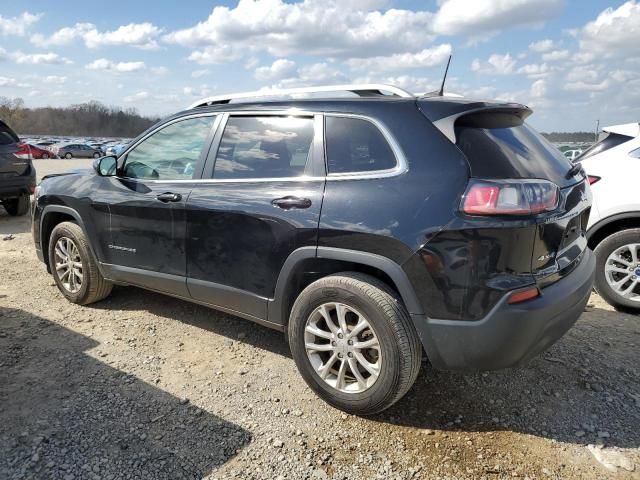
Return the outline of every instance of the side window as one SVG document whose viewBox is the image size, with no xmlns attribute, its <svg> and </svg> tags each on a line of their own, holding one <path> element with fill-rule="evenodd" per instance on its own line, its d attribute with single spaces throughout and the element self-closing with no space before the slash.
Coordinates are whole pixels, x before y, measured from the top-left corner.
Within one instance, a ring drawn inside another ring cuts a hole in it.
<svg viewBox="0 0 640 480">
<path fill-rule="evenodd" d="M 136 146 L 127 155 L 124 167 L 124 176 L 131 178 L 171 180 L 178 179 L 191 179 L 205 142 L 215 120 L 215 116 L 207 116 L 187 119 L 169 125 L 156 132 Z"/>
<path fill-rule="evenodd" d="M 303 176 L 305 172 L 314 135 L 313 117 L 287 117 L 265 116 L 261 117 L 233 116 L 228 119 L 216 157 L 213 179 L 277 178 Z"/>
<path fill-rule="evenodd" d="M 366 120 L 356 118 L 327 116 L 325 126 L 326 150 L 328 174 L 366 172 L 393 169 L 396 165 L 396 158 L 387 141 L 380 130 L 372 123 Z"/>
</svg>

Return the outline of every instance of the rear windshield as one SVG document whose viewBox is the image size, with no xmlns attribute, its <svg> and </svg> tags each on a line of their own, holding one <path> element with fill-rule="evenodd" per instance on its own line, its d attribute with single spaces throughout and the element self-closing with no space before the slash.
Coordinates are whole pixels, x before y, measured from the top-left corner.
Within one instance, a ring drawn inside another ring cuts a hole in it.
<svg viewBox="0 0 640 480">
<path fill-rule="evenodd" d="M 461 149 L 468 159 L 473 177 L 492 179 L 521 178 L 534 178 L 550 180 L 560 186 L 572 184 L 576 181 L 568 181 L 566 176 L 571 167 L 571 163 L 560 151 L 526 123 L 495 128 L 485 128 L 478 126 L 476 122 L 465 123 L 461 121 L 456 128 L 457 145 Z"/>
<path fill-rule="evenodd" d="M 634 138 L 629 136 L 613 133 L 607 133 L 603 138 L 587 150 L 575 160 L 578 162 L 590 157 L 604 152 L 619 145 L 628 141 Z"/>
<path fill-rule="evenodd" d="M 0 145 L 7 145 L 19 142 L 19 140 L 17 136 L 7 125 L 0 121 Z"/>
</svg>

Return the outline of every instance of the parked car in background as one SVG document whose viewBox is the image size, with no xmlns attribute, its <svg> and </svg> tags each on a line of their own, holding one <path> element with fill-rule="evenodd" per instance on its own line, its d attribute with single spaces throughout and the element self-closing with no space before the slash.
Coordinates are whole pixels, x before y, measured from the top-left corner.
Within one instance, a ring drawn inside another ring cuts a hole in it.
<svg viewBox="0 0 640 480">
<path fill-rule="evenodd" d="M 568 158 L 568 159 L 572 161 L 574 160 L 584 152 L 580 149 L 570 149 L 572 150 L 567 150 L 562 153 Z"/>
<path fill-rule="evenodd" d="M 32 227 L 36 250 L 65 298 L 76 304 L 94 303 L 110 295 L 113 283 L 143 287 L 232 313 L 288 334 L 292 357 L 309 387 L 333 406 L 355 414 L 373 414 L 390 407 L 412 387 L 425 352 L 434 368 L 473 371 L 508 367 L 531 359 L 559 339 L 581 315 L 591 293 L 595 260 L 583 237 L 592 198 L 584 174 L 524 121 L 532 112 L 524 105 L 433 96 L 417 97 L 397 87 L 381 85 L 351 85 L 289 90 L 288 95 L 344 91 L 360 96 L 264 101 L 260 93 L 208 98 L 162 121 L 133 141 L 119 157 L 107 156 L 94 163 L 94 170 L 44 178 L 36 195 Z"/>
<path fill-rule="evenodd" d="M 110 155 L 119 156 L 126 148 L 128 144 L 114 144 L 116 145 L 111 145 L 107 147 L 105 153 L 106 155 Z"/>
<path fill-rule="evenodd" d="M 75 158 L 98 158 L 104 155 L 99 149 L 93 148 L 88 145 L 80 144 L 67 144 L 59 146 L 56 152 L 59 157 L 68 159 Z"/>
<path fill-rule="evenodd" d="M 34 159 L 47 159 L 55 156 L 50 150 L 43 148 L 37 146 L 32 144 L 28 144 L 30 148 L 33 160 Z"/>
<path fill-rule="evenodd" d="M 603 128 L 604 135 L 600 140 L 577 159 L 588 175 L 594 198 L 587 233 L 589 245 L 595 251 L 597 259 L 595 288 L 602 297 L 614 307 L 640 310 L 640 195 L 638 191 L 638 180 L 640 176 L 640 123 L 631 123 Z"/>
<path fill-rule="evenodd" d="M 10 127 L 0 120 L 0 202 L 9 215 L 17 216 L 26 214 L 29 210 L 31 193 L 35 190 L 36 180 L 36 174 L 29 145 L 23 143 Z"/>
</svg>

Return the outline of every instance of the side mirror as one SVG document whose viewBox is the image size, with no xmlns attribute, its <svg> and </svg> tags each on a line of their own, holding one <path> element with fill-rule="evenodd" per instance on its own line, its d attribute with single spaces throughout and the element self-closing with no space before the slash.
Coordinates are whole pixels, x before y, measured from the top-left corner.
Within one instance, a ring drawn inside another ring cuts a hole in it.
<svg viewBox="0 0 640 480">
<path fill-rule="evenodd" d="M 114 156 L 107 156 L 96 159 L 93 163 L 93 167 L 96 173 L 100 176 L 112 176 L 116 175 L 117 167 L 117 158 Z"/>
</svg>

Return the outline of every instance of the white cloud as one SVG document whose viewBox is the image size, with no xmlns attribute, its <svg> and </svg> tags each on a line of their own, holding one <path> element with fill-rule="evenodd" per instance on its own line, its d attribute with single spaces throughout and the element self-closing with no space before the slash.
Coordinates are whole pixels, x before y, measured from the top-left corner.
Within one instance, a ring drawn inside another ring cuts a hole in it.
<svg viewBox="0 0 640 480">
<path fill-rule="evenodd" d="M 73 62 L 67 58 L 52 52 L 47 53 L 25 54 L 19 51 L 12 55 L 12 57 L 15 62 L 19 64 L 37 65 L 40 64 L 72 64 Z"/>
<path fill-rule="evenodd" d="M 207 69 L 198 69 L 200 70 L 196 70 L 192 71 L 191 76 L 193 78 L 199 78 L 206 75 L 210 73 L 211 72 Z"/>
<path fill-rule="evenodd" d="M 80 38 L 88 48 L 96 48 L 104 46 L 130 46 L 142 49 L 154 49 L 158 48 L 157 38 L 162 34 L 162 29 L 148 22 L 123 25 L 112 31 L 100 32 L 93 23 L 77 23 L 71 27 L 64 27 L 47 38 L 41 34 L 32 35 L 31 42 L 38 46 L 62 46 L 67 45 Z"/>
<path fill-rule="evenodd" d="M 504 75 L 513 73 L 516 65 L 516 60 L 508 53 L 504 55 L 496 54 L 492 54 L 486 62 L 482 62 L 477 59 L 473 60 L 471 67 L 472 71 L 478 72 L 484 74 L 491 74 Z"/>
<path fill-rule="evenodd" d="M 48 84 L 63 84 L 66 82 L 67 78 L 66 76 L 49 75 L 41 78 L 42 82 Z"/>
<path fill-rule="evenodd" d="M 530 97 L 538 99 L 543 98 L 547 92 L 547 84 L 545 79 L 539 79 L 534 82 L 531 86 L 530 91 Z"/>
<path fill-rule="evenodd" d="M 538 41 L 529 44 L 529 49 L 535 52 L 542 53 L 547 52 L 555 48 L 557 44 L 553 40 L 549 39 L 546 39 Z"/>
<path fill-rule="evenodd" d="M 430 67 L 441 64 L 445 61 L 452 52 L 452 48 L 450 44 L 442 44 L 431 48 L 427 48 L 415 53 L 401 53 L 388 56 L 380 56 L 369 58 L 355 58 L 351 59 L 346 62 L 353 70 L 365 70 L 370 72 L 391 71 L 395 71 L 405 69 Z"/>
<path fill-rule="evenodd" d="M 99 70 L 116 72 L 121 73 L 129 73 L 144 70 L 146 67 L 145 63 L 140 61 L 136 62 L 114 62 L 104 58 L 100 58 L 86 65 L 85 68 L 91 70 Z"/>
<path fill-rule="evenodd" d="M 4 17 L 0 14 L 0 35 L 7 36 L 11 35 L 14 36 L 24 36 L 30 26 L 39 21 L 43 14 L 32 14 L 28 12 L 25 12 L 16 17 Z"/>
<path fill-rule="evenodd" d="M 146 91 L 141 91 L 134 94 L 127 96 L 123 98 L 123 101 L 127 103 L 131 103 L 136 102 L 147 99 L 150 97 L 150 93 Z"/>
<path fill-rule="evenodd" d="M 273 86 L 275 88 L 288 88 L 300 86 L 306 86 L 326 84 L 337 84 L 349 82 L 349 78 L 337 68 L 325 62 L 301 66 L 297 71 L 296 75 L 283 79 Z"/>
<path fill-rule="evenodd" d="M 564 90 L 568 91 L 579 92 L 600 92 L 606 90 L 610 87 L 610 80 L 604 80 L 598 83 L 590 83 L 582 81 L 571 82 L 564 85 Z"/>
<path fill-rule="evenodd" d="M 517 73 L 523 74 L 530 78 L 538 78 L 543 77 L 549 75 L 550 69 L 546 63 L 541 64 L 527 64 L 521 67 L 517 71 Z"/>
<path fill-rule="evenodd" d="M 494 33 L 518 25 L 539 23 L 555 16 L 559 11 L 563 0 L 441 0 L 439 9 L 435 17 L 433 28 L 436 33 L 449 35 L 464 34 L 470 36 Z"/>
<path fill-rule="evenodd" d="M 205 84 L 203 84 L 198 87 L 183 87 L 183 94 L 187 96 L 194 97 L 202 98 L 206 97 L 211 96 L 213 91 L 210 87 Z"/>
<path fill-rule="evenodd" d="M 0 76 L 0 87 L 5 87 L 24 88 L 28 88 L 32 85 L 25 83 L 20 82 L 14 78 L 8 77 Z"/>
<path fill-rule="evenodd" d="M 569 50 L 556 50 L 549 52 L 542 55 L 542 59 L 545 61 L 553 61 L 564 60 L 570 57 L 570 53 Z"/>
<path fill-rule="evenodd" d="M 153 74 L 158 75 L 164 75 L 168 73 L 169 71 L 167 67 L 163 66 L 158 66 L 160 67 L 151 67 L 150 70 Z"/>
<path fill-rule="evenodd" d="M 272 65 L 259 67 L 255 69 L 254 75 L 257 80 L 264 81 L 277 81 L 294 76 L 297 72 L 296 63 L 287 59 L 276 59 Z"/>
<path fill-rule="evenodd" d="M 344 2 L 337 0 L 307 0 L 297 3 L 287 3 L 282 0 L 240 0 L 235 8 L 220 6 L 215 7 L 208 19 L 192 27 L 170 33 L 163 38 L 167 42 L 197 49 L 188 57 L 197 63 L 206 64 L 223 63 L 229 58 L 238 58 L 262 51 L 281 57 L 293 54 L 360 57 L 386 55 L 415 49 L 417 45 L 423 45 L 433 38 L 430 27 L 433 14 L 429 12 L 394 9 L 383 11 L 366 10 L 381 3 L 372 1 Z"/>
<path fill-rule="evenodd" d="M 640 43 L 640 4 L 633 1 L 628 1 L 616 9 L 611 7 L 601 12 L 595 20 L 588 23 L 581 29 L 575 32 L 583 51 L 592 53 L 596 52 L 605 56 L 623 56 L 631 53 L 637 56 Z"/>
</svg>

